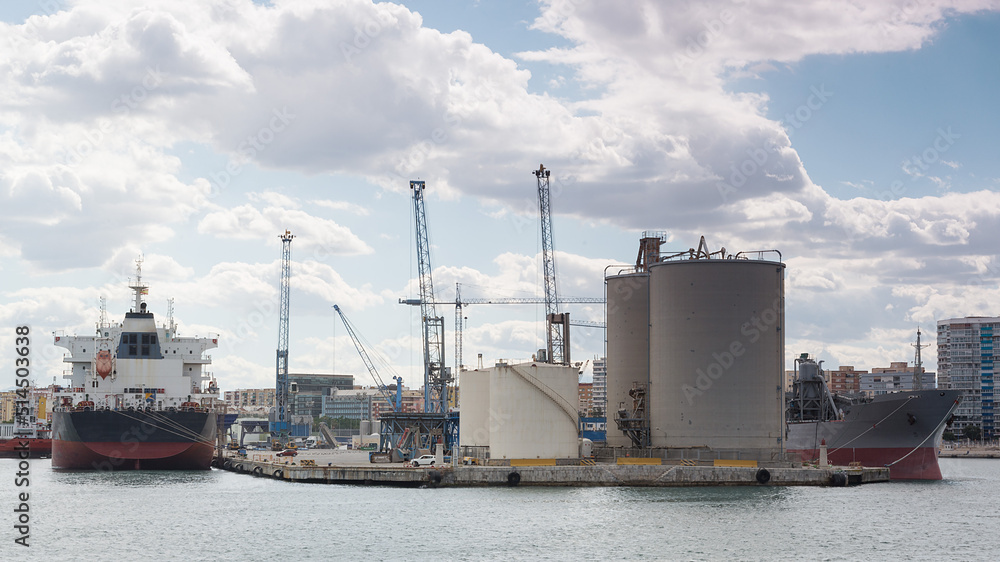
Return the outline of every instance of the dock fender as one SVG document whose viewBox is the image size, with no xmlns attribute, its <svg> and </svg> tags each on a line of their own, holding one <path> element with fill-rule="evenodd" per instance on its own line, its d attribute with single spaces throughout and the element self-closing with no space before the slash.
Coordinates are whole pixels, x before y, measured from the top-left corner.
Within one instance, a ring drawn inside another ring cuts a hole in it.
<svg viewBox="0 0 1000 562">
<path fill-rule="evenodd" d="M 228 470 L 232 469 L 232 465 L 231 461 L 226 460 L 223 465 L 223 468 L 227 470 Z"/>
<path fill-rule="evenodd" d="M 520 473 L 516 471 L 511 471 L 507 476 L 507 482 L 508 486 L 516 486 L 520 483 L 521 479 Z"/>
<path fill-rule="evenodd" d="M 771 480 L 771 475 L 769 471 L 765 468 L 761 468 L 756 471 L 755 476 L 756 481 L 760 484 L 766 484 Z"/>
<path fill-rule="evenodd" d="M 838 472 L 831 475 L 830 480 L 830 485 L 840 487 L 847 486 L 848 482 L 848 477 L 846 473 Z"/>
<path fill-rule="evenodd" d="M 278 469 L 273 472 L 272 476 L 279 479 L 283 477 L 283 474 L 281 469 Z"/>
<path fill-rule="evenodd" d="M 263 474 L 263 469 L 259 466 L 255 467 L 254 467 L 252 472 L 255 476 L 259 476 Z"/>
<path fill-rule="evenodd" d="M 439 471 L 435 470 L 430 470 L 427 475 L 427 480 L 431 487 L 434 487 L 441 483 L 442 475 Z"/>
</svg>

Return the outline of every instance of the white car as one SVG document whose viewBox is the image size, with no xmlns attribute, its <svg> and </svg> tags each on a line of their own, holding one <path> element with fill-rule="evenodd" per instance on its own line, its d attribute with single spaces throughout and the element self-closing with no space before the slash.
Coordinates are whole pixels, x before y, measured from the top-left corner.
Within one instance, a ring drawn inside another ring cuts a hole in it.
<svg viewBox="0 0 1000 562">
<path fill-rule="evenodd" d="M 436 458 L 434 455 L 423 455 L 417 458 L 416 458 L 411 461 L 411 465 L 414 467 L 425 466 L 432 466 L 435 464 Z"/>
</svg>

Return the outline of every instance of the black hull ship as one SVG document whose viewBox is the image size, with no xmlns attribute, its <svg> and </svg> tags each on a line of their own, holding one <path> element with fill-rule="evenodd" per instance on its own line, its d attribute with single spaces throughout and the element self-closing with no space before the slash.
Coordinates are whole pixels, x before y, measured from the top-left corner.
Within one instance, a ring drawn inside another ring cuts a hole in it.
<svg viewBox="0 0 1000 562">
<path fill-rule="evenodd" d="M 53 410 L 52 437 L 52 467 L 58 469 L 83 470 L 208 470 L 212 460 L 216 439 L 218 389 L 214 379 L 203 369 L 212 362 L 205 352 L 217 346 L 217 337 L 199 338 L 178 337 L 172 316 L 167 324 L 158 327 L 142 298 L 148 290 L 141 282 L 141 269 L 137 268 L 137 280 L 130 288 L 134 291 L 135 305 L 121 323 L 108 323 L 103 312 L 95 336 L 55 336 L 55 344 L 70 351 L 64 361 L 71 364 L 70 385 L 55 394 L 57 406 Z"/>
</svg>

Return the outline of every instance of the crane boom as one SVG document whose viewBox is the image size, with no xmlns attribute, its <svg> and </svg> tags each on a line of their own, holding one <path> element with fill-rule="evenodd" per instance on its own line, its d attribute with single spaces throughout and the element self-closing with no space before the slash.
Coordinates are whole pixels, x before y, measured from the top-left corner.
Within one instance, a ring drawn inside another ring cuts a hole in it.
<svg viewBox="0 0 1000 562">
<path fill-rule="evenodd" d="M 462 306 L 472 304 L 512 304 L 516 305 L 531 304 L 544 304 L 546 300 L 540 297 L 514 297 L 492 298 L 473 298 L 461 299 L 457 296 L 455 301 L 433 301 L 433 305 L 460 305 Z M 559 304 L 603 304 L 606 302 L 604 298 L 596 297 L 570 297 L 558 299 Z M 422 302 L 418 299 L 399 299 L 399 304 L 403 304 L 419 306 Z"/>
<path fill-rule="evenodd" d="M 343 312 L 338 305 L 333 305 L 334 310 L 338 313 L 346 329 L 366 367 L 376 383 L 382 395 L 394 410 L 398 411 L 399 405 L 388 392 L 387 388 L 383 383 L 371 359 L 356 333 L 354 327 Z M 393 377 L 397 382 L 397 389 L 399 389 L 401 384 L 402 379 L 398 377 Z"/>
<path fill-rule="evenodd" d="M 515 305 L 532 304 L 542 304 L 546 302 L 545 298 L 533 297 L 477 298 L 463 299 L 461 296 L 460 283 L 456 283 L 456 296 L 454 301 L 434 301 L 433 305 L 455 305 L 455 341 L 456 351 L 455 370 L 461 370 L 463 358 L 463 341 L 464 319 L 463 306 L 470 304 L 511 304 Z M 557 300 L 559 303 L 566 304 L 572 303 L 581 304 L 585 303 L 598 304 L 605 304 L 606 300 L 602 298 L 592 297 L 568 297 Z M 573 320 L 572 325 L 586 327 L 605 328 L 605 324 L 600 322 Z M 404 299 L 400 298 L 398 303 L 416 306 L 420 306 L 423 302 L 419 299 Z"/>
<path fill-rule="evenodd" d="M 536 176 L 538 191 L 541 225 L 544 282 L 546 311 L 547 314 L 555 314 L 559 312 L 554 253 L 552 235 L 552 226 L 550 210 L 550 197 L 549 182 L 550 172 L 541 165 L 539 169 L 533 172 Z"/>
<path fill-rule="evenodd" d="M 410 186 L 413 194 L 417 253 L 422 324 L 423 329 L 424 365 L 424 395 L 426 412 L 446 412 L 447 406 L 448 384 L 450 377 L 444 366 L 444 318 L 437 315 L 433 297 L 433 286 L 426 218 L 423 194 L 425 181 L 411 181 Z"/>
<path fill-rule="evenodd" d="M 532 173 L 536 176 L 540 213 L 546 312 L 548 363 L 557 364 L 570 364 L 569 328 L 569 313 L 559 313 L 559 300 L 557 292 L 556 273 L 550 204 L 550 192 L 549 185 L 550 171 L 541 166 Z"/>
</svg>

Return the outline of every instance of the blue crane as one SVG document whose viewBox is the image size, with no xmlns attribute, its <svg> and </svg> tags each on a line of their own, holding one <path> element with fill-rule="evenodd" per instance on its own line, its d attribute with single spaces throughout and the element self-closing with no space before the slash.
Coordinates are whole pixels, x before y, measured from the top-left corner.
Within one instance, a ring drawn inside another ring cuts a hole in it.
<svg viewBox="0 0 1000 562">
<path fill-rule="evenodd" d="M 451 376 L 444 364 L 444 319 L 437 314 L 434 303 L 432 274 L 423 193 L 425 181 L 411 181 L 410 185 L 413 195 L 418 266 L 424 354 L 424 388 L 425 412 L 447 412 L 448 388 Z"/>
<path fill-rule="evenodd" d="M 280 237 L 282 244 L 281 270 L 279 286 L 279 331 L 278 346 L 276 356 L 276 405 L 275 418 L 270 430 L 272 437 L 276 441 L 275 445 L 282 447 L 286 445 L 290 434 L 291 424 L 291 416 L 289 410 L 288 344 L 289 338 L 289 312 L 290 250 L 291 242 L 294 237 L 287 229 Z"/>
</svg>

